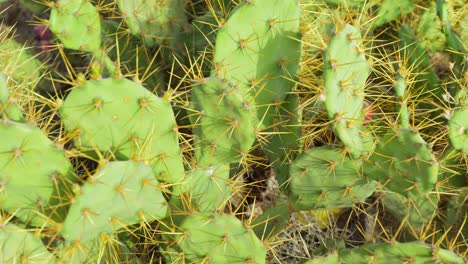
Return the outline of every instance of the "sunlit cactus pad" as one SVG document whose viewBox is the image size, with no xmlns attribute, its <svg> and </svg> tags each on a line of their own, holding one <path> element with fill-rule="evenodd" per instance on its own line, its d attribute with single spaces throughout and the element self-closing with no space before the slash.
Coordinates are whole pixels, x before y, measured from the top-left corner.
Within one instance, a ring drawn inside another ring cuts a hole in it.
<svg viewBox="0 0 468 264">
<path fill-rule="evenodd" d="M 175 230 L 175 234 L 169 243 L 174 244 L 175 248 L 187 262 L 193 262 L 208 261 L 211 263 L 265 263 L 266 249 L 259 239 L 255 235 L 252 231 L 245 228 L 242 222 L 233 216 L 220 214 L 194 214 L 186 217 Z M 167 259 L 173 261 L 180 257 L 178 252 L 168 253 Z"/>
<path fill-rule="evenodd" d="M 113 157 L 123 160 L 131 159 L 144 162 L 151 165 L 156 176 L 160 181 L 175 182 L 184 177 L 184 171 L 182 157 L 178 143 L 177 125 L 170 102 L 156 96 L 139 84 L 126 79 L 110 79 L 90 80 L 80 86 L 75 87 L 67 97 L 60 110 L 65 128 L 71 133 L 76 133 L 75 143 L 77 147 L 85 151 L 100 151 L 109 153 Z"/>
<path fill-rule="evenodd" d="M 50 16 L 49 26 L 51 30 L 60 40 L 66 48 L 91 52 L 99 49 L 101 44 L 101 26 L 99 13 L 92 3 L 86 0 L 60 0 L 55 3 Z"/>
<path fill-rule="evenodd" d="M 59 221 L 64 217 L 64 210 L 69 202 L 70 186 L 76 180 L 71 162 L 67 158 L 62 150 L 46 137 L 40 129 L 32 125 L 8 121 L 4 122 L 0 120 L 0 133 L 3 137 L 0 141 L 0 205 L 2 209 L 6 210 L 32 225 L 42 225 L 46 222 L 50 222 L 49 218 Z"/>
<path fill-rule="evenodd" d="M 168 207 L 162 193 L 158 188 L 158 182 L 149 166 L 131 161 L 120 161 L 116 162 L 111 162 L 99 168 L 96 174 L 92 175 L 84 185 L 80 188 L 72 202 L 67 218 L 65 219 L 61 233 L 64 238 L 69 241 L 73 241 L 78 240 L 84 242 L 97 237 L 102 233 L 106 233 L 111 234 L 115 231 L 128 225 L 136 224 L 145 220 L 160 219 L 166 216 Z"/>
</svg>

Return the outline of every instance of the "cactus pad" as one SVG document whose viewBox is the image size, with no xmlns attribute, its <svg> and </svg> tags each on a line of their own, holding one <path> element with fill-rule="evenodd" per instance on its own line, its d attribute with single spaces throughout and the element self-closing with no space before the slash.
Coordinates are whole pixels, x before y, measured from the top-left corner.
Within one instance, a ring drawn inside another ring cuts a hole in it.
<svg viewBox="0 0 468 264">
<path fill-rule="evenodd" d="M 187 174 L 185 180 L 181 183 L 174 186 L 173 195 L 171 198 L 171 203 L 176 206 L 175 210 L 189 211 L 210 212 L 208 211 L 222 210 L 229 199 L 231 194 L 228 182 L 229 176 L 229 164 L 217 164 L 217 165 L 204 168 L 197 168 Z"/>
<path fill-rule="evenodd" d="M 139 84 L 126 79 L 103 79 L 87 81 L 83 86 L 75 87 L 65 100 L 60 110 L 66 130 L 78 132 L 79 136 L 75 138 L 75 145 L 82 150 L 89 151 L 96 149 L 105 152 L 111 152 L 117 159 L 124 160 L 132 159 L 150 164 L 156 176 L 160 180 L 168 182 L 176 182 L 184 177 L 184 171 L 181 152 L 178 143 L 177 124 L 170 103 L 154 95 Z"/>
<path fill-rule="evenodd" d="M 46 216 L 55 221 L 63 220 L 70 190 L 66 187 L 75 180 L 72 165 L 63 152 L 48 139 L 39 128 L 29 125 L 8 121 L 0 123 L 0 133 L 2 137 L 0 144 L 0 207 L 32 225 L 43 225 L 44 221 L 50 221 L 41 218 Z"/>
<path fill-rule="evenodd" d="M 362 125 L 364 120 L 364 115 L 362 111 L 365 95 L 364 90 L 370 71 L 370 67 L 363 52 L 360 29 L 347 24 L 344 28 L 337 32 L 330 42 L 324 53 L 324 65 L 325 105 L 330 119 L 333 119 L 333 128 L 337 135 L 354 157 L 358 157 L 369 152 L 372 146 L 372 137 L 364 132 Z"/>
<path fill-rule="evenodd" d="M 64 238 L 69 241 L 73 241 L 78 240 L 83 242 L 91 240 L 97 237 L 102 233 L 112 234 L 115 231 L 123 227 L 141 222 L 141 221 L 159 219 L 166 216 L 168 207 L 161 191 L 157 188 L 158 182 L 154 177 L 151 167 L 131 161 L 118 161 L 116 162 L 111 162 L 99 168 L 97 172 L 92 176 L 88 180 L 81 188 L 73 201 L 66 219 L 65 219 L 61 233 Z"/>
<path fill-rule="evenodd" d="M 377 12 L 377 18 L 374 23 L 372 27 L 378 27 L 384 24 L 392 21 L 397 19 L 401 16 L 405 14 L 411 13 L 416 7 L 416 3 L 413 3 L 413 0 L 402 0 L 398 1 L 390 0 L 384 0 L 380 5 Z"/>
<path fill-rule="evenodd" d="M 381 139 L 369 161 L 365 164 L 365 168 L 364 172 L 373 179 L 382 183 L 392 191 L 405 195 L 410 192 L 417 194 L 423 194 L 431 191 L 434 189 L 439 169 L 439 165 L 434 155 L 431 150 L 418 132 L 406 128 L 402 128 L 395 131 L 389 130 L 385 136 Z"/>
<path fill-rule="evenodd" d="M 294 80 L 298 67 L 300 55 L 299 26 L 300 9 L 297 0 L 255 0 L 247 2 L 235 10 L 223 27 L 217 34 L 214 56 L 214 71 L 218 76 L 227 80 L 240 88 L 242 93 L 246 95 L 247 102 L 251 108 L 256 110 L 256 118 L 263 128 L 270 126 L 272 121 L 271 114 L 266 114 L 269 110 L 270 106 L 279 100 L 283 100 L 294 86 Z"/>
<path fill-rule="evenodd" d="M 160 44 L 165 40 L 170 38 L 174 38 L 175 34 L 182 32 L 186 22 L 186 17 L 184 13 L 184 0 L 134 0 L 130 1 L 126 0 L 117 0 L 117 3 L 130 30 L 133 35 L 140 37 L 145 41 L 145 45 L 152 46 Z"/>
<path fill-rule="evenodd" d="M 219 163 L 232 163 L 237 162 L 241 159 L 243 154 L 248 153 L 255 139 L 255 129 L 249 109 L 245 108 L 246 101 L 242 96 L 240 89 L 234 85 L 224 80 L 215 77 L 211 77 L 204 80 L 204 83 L 200 86 L 192 88 L 192 101 L 194 108 L 200 112 L 200 117 L 193 130 L 196 137 L 195 145 L 196 149 L 196 156 L 200 166 L 207 166 Z"/>
<path fill-rule="evenodd" d="M 0 72 L 0 119 L 4 120 L 10 120 L 18 122 L 23 122 L 24 120 L 20 107 L 16 103 L 17 99 L 11 96 L 7 86 L 7 82 L 6 75 Z"/>
<path fill-rule="evenodd" d="M 339 252 L 340 263 L 352 264 L 369 263 L 389 264 L 392 263 L 408 263 L 410 260 L 414 263 L 447 263 L 460 264 L 464 263 L 462 259 L 451 251 L 437 248 L 427 244 L 417 241 L 413 242 L 401 243 L 396 242 L 392 244 L 367 244 L 357 248 L 343 250 Z"/>
<path fill-rule="evenodd" d="M 31 50 L 24 46 L 19 43 L 13 39 L 8 39 L 2 40 L 0 35 L 0 57 L 2 58 L 0 61 L 0 72 L 4 72 L 17 82 L 23 85 L 26 84 L 31 87 L 34 87 L 40 79 L 41 63 L 37 58 L 31 55 Z"/>
<path fill-rule="evenodd" d="M 350 159 L 342 154 L 339 149 L 323 147 L 318 147 L 305 152 L 294 161 L 290 167 L 290 199 L 294 207 L 301 210 L 306 210 L 324 208 L 342 208 L 349 207 L 364 200 L 372 194 L 377 186 L 376 182 L 365 179 L 361 172 L 361 163 Z"/>
<path fill-rule="evenodd" d="M 96 8 L 87 0 L 58 0 L 52 9 L 50 16 L 49 23 L 50 30 L 57 36 L 66 48 L 84 51 L 93 52 L 99 49 L 101 44 L 101 27 L 99 14 Z"/>
<path fill-rule="evenodd" d="M 448 133 L 451 145 L 457 150 L 462 151 L 465 153 L 468 153 L 468 107 L 462 107 L 462 108 L 455 110 L 453 114 L 448 123 L 449 132 Z"/>
<path fill-rule="evenodd" d="M 177 250 L 180 250 L 181 254 L 174 252 L 175 256 L 170 256 L 174 261 L 181 256 L 188 262 L 208 261 L 210 263 L 265 263 L 266 249 L 262 243 L 251 230 L 247 230 L 241 221 L 231 215 L 211 214 L 194 214 L 186 217 L 176 230 L 177 234 L 172 241 L 177 244 Z"/>
<path fill-rule="evenodd" d="M 39 237 L 35 236 L 33 232 L 20 228 L 12 224 L 2 224 L 0 227 L 0 263 L 26 263 L 49 264 L 56 263 L 54 257 L 46 248 Z"/>
</svg>

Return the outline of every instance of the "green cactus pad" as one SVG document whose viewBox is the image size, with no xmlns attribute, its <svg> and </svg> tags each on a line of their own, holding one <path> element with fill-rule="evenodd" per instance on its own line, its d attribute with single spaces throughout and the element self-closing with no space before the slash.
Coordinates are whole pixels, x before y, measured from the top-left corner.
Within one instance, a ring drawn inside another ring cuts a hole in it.
<svg viewBox="0 0 468 264">
<path fill-rule="evenodd" d="M 280 201 L 274 206 L 269 208 L 262 213 L 259 217 L 255 218 L 251 225 L 257 237 L 264 241 L 275 237 L 286 229 L 290 218 L 293 211 L 290 207 L 287 201 Z"/>
<path fill-rule="evenodd" d="M 248 153 L 255 140 L 255 129 L 249 109 L 245 108 L 246 101 L 244 99 L 239 88 L 225 80 L 214 77 L 211 77 L 204 80 L 203 84 L 192 89 L 192 102 L 195 109 L 200 112 L 200 116 L 193 129 L 196 139 L 195 144 L 197 161 L 202 166 L 208 166 L 220 163 L 234 163 L 239 161 L 244 154 Z"/>
<path fill-rule="evenodd" d="M 34 226 L 39 226 L 51 221 L 62 221 L 69 201 L 70 188 L 66 188 L 75 180 L 72 165 L 63 152 L 48 139 L 39 128 L 26 124 L 0 120 L 0 135 L 2 135 L 0 142 L 0 208 L 14 214 L 23 221 Z"/>
<path fill-rule="evenodd" d="M 429 55 L 426 50 L 421 44 L 416 35 L 415 31 L 407 25 L 403 25 L 400 29 L 399 33 L 400 41 L 400 52 L 402 57 L 408 60 L 406 67 L 407 69 L 414 68 L 414 71 L 418 73 L 417 80 L 419 82 L 419 86 L 424 85 L 428 85 L 427 93 L 431 94 L 436 97 L 442 100 L 442 94 L 445 92 L 441 88 L 441 82 L 439 78 L 432 67 L 432 64 Z M 429 107 L 433 107 L 432 105 Z"/>
<path fill-rule="evenodd" d="M 436 6 L 433 2 L 424 13 L 421 18 L 416 28 L 416 32 L 419 39 L 419 43 L 425 48 L 432 52 L 441 51 L 443 50 L 446 44 L 446 38 L 443 32 L 442 26 L 436 11 Z"/>
<path fill-rule="evenodd" d="M 83 51 L 93 52 L 99 49 L 101 44 L 101 27 L 99 14 L 96 8 L 87 0 L 58 0 L 55 4 L 51 11 L 49 22 L 49 28 L 60 40 L 66 48 Z"/>
<path fill-rule="evenodd" d="M 184 170 L 181 152 L 178 143 L 177 124 L 170 103 L 154 95 L 139 84 L 126 79 L 102 79 L 87 81 L 84 85 L 74 88 L 61 106 L 60 111 L 66 129 L 70 132 L 79 130 L 79 136 L 75 138 L 75 145 L 80 149 L 86 151 L 98 150 L 111 153 L 118 159 L 125 160 L 132 159 L 150 164 L 158 180 L 174 183 L 184 178 Z"/>
<path fill-rule="evenodd" d="M 266 248 L 251 230 L 247 230 L 241 221 L 231 215 L 213 214 L 195 214 L 185 217 L 183 221 L 175 231 L 177 235 L 174 235 L 172 240 L 175 246 L 170 252 L 174 254 L 166 257 L 173 261 L 167 263 L 175 263 L 176 259 L 184 258 L 186 262 L 197 263 L 200 261 L 209 261 L 209 263 L 265 263 L 266 253 Z M 169 251 L 165 254 L 170 254 Z M 180 251 L 180 254 L 176 251 Z"/>
<path fill-rule="evenodd" d="M 346 249 L 339 251 L 339 257 L 340 263 L 349 264 L 373 263 L 384 264 L 392 264 L 407 263 L 411 260 L 412 263 L 447 263 L 460 264 L 464 263 L 462 258 L 451 251 L 438 248 L 432 246 L 418 241 L 413 242 L 401 243 L 395 242 L 392 244 L 366 244 L 358 248 Z"/>
<path fill-rule="evenodd" d="M 126 0 L 116 0 L 117 3 L 129 28 L 131 33 L 136 36 L 142 38 L 148 47 L 160 44 L 164 41 L 171 38 L 177 38 L 177 34 L 183 31 L 186 23 L 187 23 L 184 11 L 184 0 L 134 0 L 130 1 Z"/>
<path fill-rule="evenodd" d="M 395 77 L 395 82 L 393 88 L 394 88 L 397 99 L 396 109 L 398 112 L 398 116 L 397 118 L 401 127 L 405 128 L 409 128 L 410 124 L 410 113 L 406 102 L 407 92 L 407 85 L 405 78 L 398 73 L 397 73 Z"/>
<path fill-rule="evenodd" d="M 466 60 L 465 55 L 467 50 L 466 42 L 452 30 L 450 20 L 449 5 L 449 1 L 445 0 L 437 0 L 436 3 L 437 13 L 440 19 L 443 23 L 443 28 L 446 38 L 447 46 L 453 53 L 451 54 L 458 63 L 466 65 Z M 463 18 L 466 22 L 466 13 Z"/>
<path fill-rule="evenodd" d="M 331 40 L 328 46 L 324 52 L 324 65 L 325 105 L 330 119 L 334 120 L 333 125 L 334 131 L 355 158 L 368 153 L 372 147 L 372 138 L 369 133 L 364 132 L 362 125 L 364 120 L 364 115 L 362 111 L 365 95 L 364 90 L 370 71 L 370 67 L 363 52 L 360 29 L 347 24 L 343 29 L 339 30 Z"/>
<path fill-rule="evenodd" d="M 294 161 L 290 167 L 290 199 L 294 208 L 301 210 L 306 210 L 324 208 L 346 208 L 362 201 L 373 193 L 377 186 L 377 182 L 369 181 L 362 175 L 360 162 L 352 160 L 343 154 L 340 150 L 326 147 L 318 147 L 305 152 Z"/>
<path fill-rule="evenodd" d="M 405 221 L 405 226 L 409 226 L 413 230 L 421 230 L 434 216 L 437 210 L 439 201 L 437 194 L 433 193 L 419 194 L 409 193 L 407 197 L 395 192 L 389 191 L 388 190 L 384 192 L 382 199 L 382 203 L 385 209 L 389 211 L 392 215 L 401 221 Z"/>
<path fill-rule="evenodd" d="M 213 73 L 239 87 L 241 92 L 246 96 L 248 106 L 255 110 L 257 122 L 263 128 L 269 127 L 272 123 L 273 114 L 269 113 L 271 105 L 278 101 L 284 100 L 286 96 L 293 88 L 300 57 L 300 42 L 299 25 L 300 9 L 297 0 L 252 0 L 245 3 L 234 11 L 222 29 L 218 30 L 215 49 Z"/>
<path fill-rule="evenodd" d="M 186 179 L 181 183 L 174 186 L 173 195 L 170 202 L 175 207 L 175 211 L 190 211 L 207 212 L 211 211 L 222 210 L 229 199 L 231 194 L 228 182 L 229 176 L 229 164 L 219 164 L 204 168 L 197 168 L 186 174 Z"/>
<path fill-rule="evenodd" d="M 302 143 L 300 139 L 301 135 L 300 118 L 301 114 L 298 105 L 298 97 L 294 94 L 288 94 L 285 101 L 281 102 L 276 105 L 272 106 L 275 117 L 273 120 L 273 127 L 265 131 L 272 136 L 267 137 L 267 142 L 263 147 L 264 153 L 268 158 L 274 171 L 275 169 L 276 178 L 281 188 L 286 188 L 289 177 L 289 165 L 296 157 L 299 153 L 301 148 L 300 146 Z"/>
<path fill-rule="evenodd" d="M 0 119 L 5 121 L 6 120 L 10 120 L 18 122 L 24 122 L 24 118 L 21 111 L 20 107 L 16 103 L 17 99 L 10 95 L 7 85 L 7 81 L 5 73 L 0 72 Z"/>
<path fill-rule="evenodd" d="M 164 218 L 167 213 L 168 207 L 161 191 L 157 188 L 158 182 L 154 177 L 151 167 L 131 161 L 118 161 L 111 162 L 99 168 L 97 172 L 92 176 L 88 180 L 80 189 L 71 206 L 68 214 L 63 224 L 61 233 L 64 238 L 69 241 L 74 241 L 78 240 L 82 242 L 88 241 L 97 237 L 102 233 L 110 234 L 123 227 L 145 221 Z"/>
<path fill-rule="evenodd" d="M 386 23 L 388 23 L 399 18 L 400 16 L 411 13 L 415 9 L 416 5 L 412 0 L 401 0 L 397 1 L 391 0 L 384 0 L 380 5 L 376 15 L 377 17 L 372 27 L 378 27 Z"/>
<path fill-rule="evenodd" d="M 0 40 L 0 57 L 2 58 L 0 61 L 0 72 L 4 72 L 17 82 L 22 85 L 26 85 L 30 87 L 35 87 L 37 83 L 40 79 L 40 73 L 42 68 L 41 63 L 37 58 L 31 55 L 31 50 L 27 47 L 22 45 L 13 39 L 7 39 L 5 40 Z"/>
<path fill-rule="evenodd" d="M 462 108 L 455 110 L 453 114 L 448 123 L 449 132 L 448 133 L 451 145 L 457 150 L 462 151 L 468 155 L 468 107 L 462 107 Z"/>
<path fill-rule="evenodd" d="M 325 3 L 330 5 L 339 6 L 344 6 L 347 8 L 352 8 L 354 7 L 361 8 L 366 4 L 367 0 L 324 0 Z"/>
<path fill-rule="evenodd" d="M 439 180 L 440 186 L 443 190 L 448 191 L 453 191 L 453 189 L 462 189 L 464 186 L 468 186 L 468 177 L 466 177 L 468 170 L 468 164 L 465 160 L 467 156 L 452 147 L 449 147 L 445 149 L 441 159 L 438 161 L 441 165 L 441 169 L 439 175 Z"/>
<path fill-rule="evenodd" d="M 404 196 L 410 192 L 417 194 L 424 194 L 433 190 L 436 182 L 439 169 L 439 165 L 434 155 L 431 150 L 418 132 L 406 128 L 402 128 L 394 131 L 390 129 L 377 146 L 374 153 L 364 165 L 364 172 L 374 180 L 379 181 L 392 191 L 402 194 Z"/>
<path fill-rule="evenodd" d="M 39 237 L 32 232 L 18 227 L 12 224 L 2 224 L 0 227 L 0 263 L 23 263 L 46 264 L 56 263 L 55 258 L 46 248 Z"/>
<path fill-rule="evenodd" d="M 60 261 L 55 263 L 91 263 L 104 264 L 115 263 L 138 264 L 142 263 L 140 259 L 127 248 L 122 241 L 118 241 L 115 237 L 107 235 L 102 235 L 94 239 L 85 242 L 79 241 L 66 241 L 58 246 L 54 252 L 58 257 Z"/>
</svg>

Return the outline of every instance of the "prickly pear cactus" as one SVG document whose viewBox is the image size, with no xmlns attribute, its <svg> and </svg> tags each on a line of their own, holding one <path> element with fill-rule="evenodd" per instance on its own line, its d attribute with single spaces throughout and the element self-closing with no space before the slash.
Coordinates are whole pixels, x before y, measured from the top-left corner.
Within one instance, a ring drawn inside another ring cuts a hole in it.
<svg viewBox="0 0 468 264">
<path fill-rule="evenodd" d="M 93 52 L 99 49 L 101 44 L 101 26 L 99 13 L 92 3 L 86 0 L 58 0 L 54 5 L 51 12 L 49 22 L 49 26 L 51 30 L 60 40 L 66 48 L 84 51 Z"/>
<path fill-rule="evenodd" d="M 280 100 L 284 100 L 288 92 L 292 90 L 294 84 L 293 80 L 298 68 L 300 54 L 299 29 L 299 22 L 300 10 L 297 0 L 254 0 L 247 2 L 234 11 L 222 28 L 218 31 L 214 53 L 214 62 L 213 73 L 239 87 L 240 91 L 246 98 L 246 106 L 255 110 L 257 122 L 264 128 L 272 125 L 272 115 L 267 114 L 271 105 Z"/>
<path fill-rule="evenodd" d="M 401 128 L 395 131 L 391 130 L 382 138 L 370 160 L 365 163 L 365 168 L 364 172 L 373 179 L 385 183 L 386 187 L 393 191 L 404 194 L 409 193 L 427 193 L 434 189 L 439 169 L 439 165 L 434 155 L 419 133 L 410 129 Z"/>
<path fill-rule="evenodd" d="M 205 166 L 214 165 L 218 163 L 233 163 L 239 161 L 250 149 L 255 139 L 255 126 L 249 109 L 245 107 L 247 101 L 242 95 L 240 88 L 224 79 L 213 77 L 204 79 L 202 84 L 193 88 L 192 93 L 192 101 L 194 109 L 199 111 L 199 116 L 194 118 L 194 133 L 196 137 L 195 145 L 196 149 L 196 156 L 200 165 Z"/>
<path fill-rule="evenodd" d="M 150 167 L 141 163 L 137 163 L 132 161 L 120 161 L 116 162 L 110 162 L 104 165 L 93 175 L 88 180 L 79 190 L 75 190 L 76 194 L 67 216 L 63 224 L 61 232 L 62 236 L 68 241 L 73 241 L 77 240 L 84 242 L 91 240 L 97 237 L 102 233 L 106 233 L 111 234 L 118 229 L 147 220 L 164 218 L 167 214 L 168 206 L 162 194 L 161 190 L 157 189 L 158 183 Z"/>
<path fill-rule="evenodd" d="M 230 197 L 231 191 L 229 184 L 229 164 L 218 164 L 213 166 L 196 168 L 187 174 L 183 182 L 174 186 L 173 195 L 170 201 L 174 212 L 180 211 L 183 212 L 189 211 L 200 212 L 209 212 L 223 209 Z"/>
<path fill-rule="evenodd" d="M 220 214 L 193 214 L 184 218 L 183 222 L 174 230 L 174 236 L 169 239 L 167 244 L 172 246 L 175 251 L 169 252 L 164 252 L 169 263 L 182 259 L 188 262 L 193 262 L 208 261 L 211 263 L 265 263 L 266 251 L 265 247 L 252 231 L 245 228 L 242 222 L 233 216 Z"/>
<path fill-rule="evenodd" d="M 364 54 L 361 39 L 361 34 L 359 29 L 350 25 L 345 25 L 344 28 L 340 29 L 332 39 L 324 52 L 324 73 L 323 75 L 325 88 L 324 97 L 325 104 L 329 117 L 333 122 L 333 129 L 352 155 L 356 158 L 362 155 L 368 155 L 372 148 L 373 144 L 372 136 L 368 132 L 364 131 L 363 124 L 365 117 L 362 111 L 365 93 L 364 90 L 370 71 L 370 67 Z"/>
<path fill-rule="evenodd" d="M 184 0 L 134 0 L 130 1 L 124 0 L 116 0 L 117 3 L 128 26 L 132 34 L 143 39 L 146 45 L 153 46 L 161 43 L 170 39 L 178 40 L 179 36 L 185 29 L 187 21 L 184 11 Z"/>
<path fill-rule="evenodd" d="M 415 263 L 464 263 L 462 258 L 454 254 L 450 251 L 438 248 L 435 248 L 430 245 L 417 241 L 413 242 L 401 243 L 396 242 L 389 244 L 368 244 L 355 248 L 340 250 L 325 257 L 319 258 L 306 262 L 306 264 L 317 264 L 321 263 L 330 264 L 348 264 L 371 263 L 387 264 L 396 263 L 406 263 L 410 260 Z"/>
<path fill-rule="evenodd" d="M 449 130 L 448 135 L 452 146 L 456 149 L 465 153 L 468 153 L 468 107 L 464 107 L 455 110 L 448 123 L 448 128 Z"/>
<path fill-rule="evenodd" d="M 403 0 L 399 1 L 387 0 L 383 0 L 379 7 L 376 15 L 377 17 L 373 24 L 374 27 L 377 27 L 394 20 L 398 18 L 403 15 L 410 13 L 415 9 L 416 5 L 412 0 Z"/>
<path fill-rule="evenodd" d="M 131 159 L 144 162 L 151 165 L 156 176 L 159 180 L 173 183 L 182 179 L 184 175 L 182 156 L 178 143 L 177 126 L 170 102 L 154 95 L 139 84 L 123 78 L 119 79 L 108 78 L 99 80 L 89 80 L 80 86 L 76 86 L 67 97 L 60 109 L 60 113 L 63 119 L 64 126 L 69 133 L 77 135 L 75 139 L 75 144 L 79 149 L 89 152 L 101 152 L 121 160 L 127 160 Z"/>
<path fill-rule="evenodd" d="M 18 100 L 15 97 L 11 95 L 7 86 L 7 78 L 6 74 L 0 72 L 0 119 L 4 121 L 10 120 L 18 122 L 23 122 L 24 118 L 20 108 L 16 101 Z"/>
<path fill-rule="evenodd" d="M 31 54 L 32 49 L 19 43 L 14 39 L 7 38 L 2 40 L 2 36 L 0 33 L 0 57 L 2 58 L 0 61 L 0 72 L 3 72 L 9 76 L 19 84 L 24 87 L 35 87 L 40 78 L 40 74 L 43 67 L 41 67 L 41 63 L 36 57 Z"/>
<path fill-rule="evenodd" d="M 30 225 L 37 226 L 47 225 L 63 221 L 66 211 L 67 204 L 69 204 L 70 184 L 77 181 L 74 175 L 72 165 L 65 155 L 64 151 L 57 146 L 38 128 L 32 125 L 1 120 L 0 125 L 0 131 L 3 139 L 0 143 L 0 153 L 4 153 L 0 157 L 0 207 L 9 212 Z"/>
<path fill-rule="evenodd" d="M 366 178 L 361 172 L 361 163 L 350 159 L 342 154 L 339 149 L 323 147 L 318 147 L 305 152 L 294 161 L 290 168 L 290 173 L 291 177 L 289 186 L 290 192 L 290 199 L 294 208 L 301 210 L 306 210 L 322 208 L 344 208 L 360 202 L 371 195 L 377 187 L 377 183 Z"/>
<path fill-rule="evenodd" d="M 2 223 L 0 229 L 0 259 L 1 263 L 34 263 L 49 264 L 56 263 L 55 257 L 46 248 L 39 237 L 35 236 L 34 232 L 26 229 L 23 229 L 10 223 L 6 224 Z"/>
</svg>

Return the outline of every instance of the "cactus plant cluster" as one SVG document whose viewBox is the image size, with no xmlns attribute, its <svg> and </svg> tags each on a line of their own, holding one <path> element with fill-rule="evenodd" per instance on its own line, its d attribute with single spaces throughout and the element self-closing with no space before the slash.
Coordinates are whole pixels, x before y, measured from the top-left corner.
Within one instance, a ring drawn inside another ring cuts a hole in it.
<svg viewBox="0 0 468 264">
<path fill-rule="evenodd" d="M 0 33 L 0 263 L 283 263 L 341 263 L 466 263 L 467 245 L 468 106 L 466 21 L 459 21 L 467 12 L 463 1 L 398 1 L 261 0 L 149 1 L 132 0 L 120 1 L 61 0 L 17 3 L 48 18 L 38 21 L 51 30 L 55 47 L 45 55 L 58 57 L 42 63 L 40 56 L 15 41 L 11 30 Z M 280 238 L 293 226 L 289 221 L 309 222 L 314 218 L 322 218 L 321 230 L 337 228 L 351 210 L 365 220 L 366 224 L 352 226 L 361 240 L 352 242 L 343 236 L 330 238 L 321 248 L 307 248 L 307 258 L 284 255 L 289 244 Z M 260 166 L 276 185 L 273 202 L 267 203 L 262 191 L 267 183 L 251 179 L 252 170 Z"/>
</svg>

